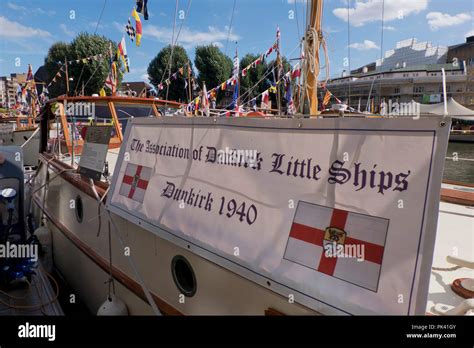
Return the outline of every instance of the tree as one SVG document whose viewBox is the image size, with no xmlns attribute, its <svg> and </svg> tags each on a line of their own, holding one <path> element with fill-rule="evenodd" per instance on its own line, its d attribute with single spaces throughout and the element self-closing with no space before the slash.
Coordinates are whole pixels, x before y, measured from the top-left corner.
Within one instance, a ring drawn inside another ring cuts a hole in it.
<svg viewBox="0 0 474 348">
<path fill-rule="evenodd" d="M 284 98 L 285 90 L 284 88 L 283 77 L 284 74 L 291 70 L 291 65 L 288 60 L 285 56 L 281 56 L 281 61 L 282 69 L 279 75 L 277 73 L 278 68 L 277 65 L 277 59 L 271 60 L 268 64 L 270 71 L 274 70 L 272 71 L 275 73 L 270 75 L 270 79 L 274 85 L 279 79 L 280 81 L 277 87 L 279 91 L 280 96 L 281 106 L 286 106 L 286 102 Z M 270 98 L 272 102 L 276 109 L 277 103 L 277 94 L 271 94 Z"/>
<path fill-rule="evenodd" d="M 62 65 L 58 62 L 64 62 L 65 56 L 68 60 L 70 56 L 69 51 L 69 45 L 64 42 L 56 42 L 49 48 L 48 53 L 46 57 L 44 62 L 47 73 L 48 79 L 45 83 L 49 83 L 55 76 L 58 72 Z M 66 87 L 65 78 L 63 75 L 61 78 L 57 78 L 56 82 L 52 83 L 49 89 L 49 96 L 52 98 L 66 93 Z"/>
<path fill-rule="evenodd" d="M 45 65 L 49 76 L 49 80 L 53 79 L 63 64 L 65 60 L 74 62 L 68 65 L 68 74 L 72 81 L 69 81 L 70 89 L 70 94 L 74 94 L 74 91 L 81 91 L 84 83 L 84 94 L 89 95 L 100 92 L 109 73 L 110 65 L 108 57 L 110 44 L 112 44 L 112 51 L 115 55 L 118 46 L 115 43 L 105 37 L 94 34 L 81 33 L 69 44 L 62 42 L 57 42 L 51 46 L 45 59 Z M 66 88 L 65 73 L 61 71 L 61 77 L 56 80 L 49 89 L 50 97 L 54 97 L 66 93 Z M 104 58 L 96 60 L 88 60 L 86 64 L 81 61 L 77 64 L 76 60 L 81 60 L 88 57 L 97 55 L 102 54 Z M 123 76 L 121 72 L 118 75 L 118 84 L 119 86 Z M 120 62 L 117 62 L 118 71 L 120 71 Z"/>
<path fill-rule="evenodd" d="M 156 87 L 162 82 L 165 88 L 161 91 L 159 91 L 162 98 L 166 98 L 167 89 L 168 88 L 168 94 L 167 99 L 170 100 L 179 101 L 183 102 L 187 100 L 187 92 L 185 88 L 185 79 L 178 73 L 176 81 L 170 79 L 170 83 L 167 88 L 165 82 L 170 76 L 170 74 L 177 72 L 179 68 L 184 68 L 184 73 L 186 74 L 186 68 L 189 61 L 188 55 L 183 47 L 178 45 L 174 46 L 173 54 L 171 64 L 171 69 L 169 69 L 169 65 L 172 47 L 168 45 L 161 50 L 150 63 L 147 70 L 150 82 Z"/>
<path fill-rule="evenodd" d="M 75 90 L 80 91 L 82 87 L 83 82 L 85 86 L 85 94 L 90 95 L 94 93 L 98 93 L 103 86 L 106 79 L 110 71 L 109 51 L 110 43 L 112 46 L 112 53 L 115 55 L 117 51 L 117 44 L 103 36 L 81 33 L 71 42 L 69 51 L 73 59 L 79 59 L 96 55 L 103 54 L 103 60 L 91 60 L 86 63 L 72 64 L 70 70 L 74 79 L 71 87 Z M 118 73 L 117 82 L 117 88 L 120 86 L 123 75 L 121 72 L 121 62 L 117 61 L 117 68 Z M 82 71 L 82 76 L 79 80 L 79 78 Z"/>
<path fill-rule="evenodd" d="M 233 64 L 232 60 L 228 56 L 224 55 L 218 47 L 213 45 L 209 45 L 205 46 L 200 46 L 196 47 L 195 56 L 195 60 L 194 62 L 196 67 L 199 72 L 198 81 L 201 86 L 205 82 L 208 89 L 214 88 L 226 80 L 231 76 Z"/>
<path fill-rule="evenodd" d="M 241 88 L 242 102 L 246 102 L 250 100 L 258 95 L 262 93 L 271 86 L 272 77 L 271 70 L 267 71 L 268 65 L 265 60 L 258 65 L 251 69 L 249 69 L 245 77 L 241 76 L 240 83 L 241 81 Z M 242 59 L 240 63 L 241 70 L 245 68 L 260 57 L 253 54 L 246 54 Z"/>
</svg>

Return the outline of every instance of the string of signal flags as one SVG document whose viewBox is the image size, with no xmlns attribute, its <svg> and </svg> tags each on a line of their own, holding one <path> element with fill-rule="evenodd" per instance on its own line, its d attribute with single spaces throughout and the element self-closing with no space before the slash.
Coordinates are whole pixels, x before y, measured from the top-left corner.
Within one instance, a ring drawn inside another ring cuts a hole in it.
<svg viewBox="0 0 474 348">
<path fill-rule="evenodd" d="M 243 77 L 247 75 L 249 71 L 255 68 L 259 65 L 262 64 L 267 57 L 278 49 L 278 42 L 276 42 L 269 48 L 268 48 L 266 52 L 262 54 L 255 60 L 243 69 L 239 74 Z M 233 86 L 237 83 L 238 75 L 234 75 L 225 81 L 221 83 L 217 86 L 207 91 L 207 97 L 209 98 L 215 93 L 220 90 L 225 91 L 228 86 Z M 198 104 L 200 100 L 200 96 L 198 96 L 189 103 L 188 102 L 188 106 Z M 170 83 L 165 81 L 166 85 Z"/>
<path fill-rule="evenodd" d="M 132 42 L 135 41 L 137 47 L 139 47 L 141 43 L 142 34 L 142 23 L 139 14 L 143 14 L 144 20 L 148 20 L 148 11 L 147 6 L 148 0 L 136 0 L 136 8 L 134 7 L 131 13 L 131 17 L 133 17 L 135 21 L 135 28 L 131 23 L 129 16 L 128 21 L 125 27 L 125 31 L 128 36 Z"/>
<path fill-rule="evenodd" d="M 139 47 L 141 43 L 142 33 L 142 24 L 140 14 L 143 15 L 144 20 L 148 20 L 148 10 L 147 6 L 148 0 L 136 0 L 136 6 L 132 10 L 131 15 L 135 21 L 135 26 L 132 26 L 129 16 L 126 26 L 125 24 L 125 32 L 133 43 L 135 41 L 137 47 Z M 110 71 L 103 86 L 106 87 L 115 93 L 118 79 L 117 77 L 118 71 L 114 60 L 111 53 L 110 66 Z M 125 72 L 130 72 L 130 64 L 127 52 L 124 36 L 118 45 L 116 56 L 116 60 L 121 59 Z M 105 95 L 105 91 L 102 89 L 99 95 Z"/>
</svg>

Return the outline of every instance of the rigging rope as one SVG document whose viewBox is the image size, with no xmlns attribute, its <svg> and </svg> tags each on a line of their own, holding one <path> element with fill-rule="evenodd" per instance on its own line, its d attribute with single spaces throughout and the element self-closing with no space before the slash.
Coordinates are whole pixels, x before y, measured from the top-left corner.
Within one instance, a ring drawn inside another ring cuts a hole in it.
<svg viewBox="0 0 474 348">
<path fill-rule="evenodd" d="M 180 27 L 176 36 L 176 40 L 174 37 L 175 28 L 176 22 L 176 18 L 178 10 L 178 0 L 176 1 L 175 16 L 173 27 L 173 32 L 171 46 L 171 51 L 168 66 L 163 74 L 160 83 L 161 85 L 166 75 L 166 72 L 169 71 L 168 76 L 168 80 L 171 76 L 172 60 L 174 49 L 177 44 L 181 30 L 188 16 L 189 12 L 192 2 L 192 0 L 188 0 L 188 3 L 184 18 L 181 22 Z M 167 87 L 166 95 L 165 100 L 168 101 L 169 86 L 168 84 Z"/>
<path fill-rule="evenodd" d="M 224 54 L 227 55 L 228 42 L 229 42 L 231 32 L 232 28 L 234 15 L 236 3 L 236 0 L 234 0 L 233 5 L 231 16 L 230 24 L 229 26 L 227 38 L 226 43 L 225 50 Z"/>
<path fill-rule="evenodd" d="M 317 59 L 316 55 L 319 54 L 319 47 L 322 47 L 324 52 L 325 58 L 325 66 L 326 74 L 324 83 L 326 84 L 329 78 L 329 72 L 330 68 L 329 63 L 329 59 L 326 41 L 322 33 L 318 33 L 315 28 L 310 27 L 307 31 L 305 36 L 304 43 L 304 58 L 303 62 L 304 70 L 306 77 L 308 74 L 317 75 L 320 69 L 319 59 Z M 304 83 L 303 94 L 303 99 L 299 100 L 304 100 L 309 97 L 309 87 L 307 83 L 307 77 Z M 302 110 L 304 103 L 300 103 L 300 110 Z M 315 83 L 317 89 L 317 80 L 315 75 Z"/>
<path fill-rule="evenodd" d="M 151 295 L 150 291 L 146 285 L 133 260 L 132 255 L 126 257 L 130 264 L 130 265 L 134 272 L 140 285 L 141 286 L 146 297 L 154 313 L 159 316 L 162 315 Z M 111 216 L 110 212 L 106 209 L 105 211 L 108 216 L 108 224 L 112 223 L 113 230 L 121 246 L 125 250 L 126 245 L 120 235 L 119 230 Z M 102 199 L 98 199 L 98 194 L 93 183 L 91 183 L 92 189 L 95 195 L 97 194 L 96 198 L 100 204 L 104 204 L 103 201 L 104 197 L 106 197 L 110 189 L 110 185 L 107 189 L 103 195 Z M 110 258 L 110 267 L 112 266 Z M 110 268 L 110 273 L 112 269 Z M 110 282 L 109 285 L 110 288 Z"/>
<path fill-rule="evenodd" d="M 107 0 L 104 0 L 104 4 L 102 8 L 101 12 L 98 19 L 94 33 L 94 35 L 96 34 L 106 6 Z M 79 83 L 82 77 L 84 71 L 85 65 L 82 65 L 82 67 L 80 75 L 77 81 L 75 90 L 74 91 L 74 95 L 78 96 L 77 95 L 77 90 L 80 84 Z M 89 79 L 84 87 L 85 89 L 85 87 L 97 70 L 98 67 L 97 67 Z M 64 63 L 67 64 L 67 61 Z M 100 65 L 99 63 L 98 66 Z"/>
</svg>

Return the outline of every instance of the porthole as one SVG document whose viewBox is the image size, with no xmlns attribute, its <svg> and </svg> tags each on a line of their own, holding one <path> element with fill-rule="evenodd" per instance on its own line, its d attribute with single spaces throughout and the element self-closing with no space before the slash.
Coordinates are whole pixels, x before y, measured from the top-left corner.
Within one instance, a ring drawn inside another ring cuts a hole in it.
<svg viewBox="0 0 474 348">
<path fill-rule="evenodd" d="M 180 292 L 184 295 L 188 297 L 192 297 L 196 292 L 197 287 L 195 275 L 191 265 L 186 258 L 180 255 L 176 255 L 172 260 L 171 266 L 172 276 L 175 283 Z"/>
<path fill-rule="evenodd" d="M 82 198 L 78 195 L 75 200 L 75 212 L 76 218 L 79 223 L 82 223 L 83 219 L 83 213 L 84 215 L 83 209 L 83 205 Z"/>
</svg>

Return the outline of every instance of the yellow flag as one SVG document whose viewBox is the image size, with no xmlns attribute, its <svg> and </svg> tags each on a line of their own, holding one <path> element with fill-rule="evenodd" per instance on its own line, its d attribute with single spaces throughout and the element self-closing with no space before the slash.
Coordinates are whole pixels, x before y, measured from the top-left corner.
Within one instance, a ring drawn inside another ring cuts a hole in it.
<svg viewBox="0 0 474 348">
<path fill-rule="evenodd" d="M 102 96 L 106 96 L 106 93 L 104 88 L 102 88 L 99 93 L 101 97 Z"/>
</svg>

